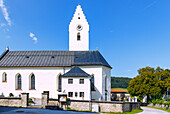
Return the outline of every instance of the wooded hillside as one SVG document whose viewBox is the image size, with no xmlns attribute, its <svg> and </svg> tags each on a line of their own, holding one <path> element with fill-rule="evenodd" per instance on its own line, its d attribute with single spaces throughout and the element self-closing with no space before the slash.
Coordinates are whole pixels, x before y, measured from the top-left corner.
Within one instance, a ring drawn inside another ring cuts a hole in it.
<svg viewBox="0 0 170 114">
<path fill-rule="evenodd" d="M 132 78 L 122 77 L 111 77 L 111 88 L 126 88 L 130 85 L 128 85 L 131 79 Z"/>
</svg>

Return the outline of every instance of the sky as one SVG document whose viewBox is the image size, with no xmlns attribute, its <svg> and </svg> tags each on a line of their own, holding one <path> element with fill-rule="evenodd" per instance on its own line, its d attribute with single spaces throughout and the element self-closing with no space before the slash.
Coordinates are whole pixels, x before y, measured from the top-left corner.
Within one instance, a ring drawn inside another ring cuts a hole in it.
<svg viewBox="0 0 170 114">
<path fill-rule="evenodd" d="M 170 0 L 0 0 L 0 55 L 4 52 L 7 46 L 9 46 L 9 50 L 13 51 L 20 50 L 68 50 L 69 46 L 69 34 L 68 27 L 76 8 L 78 4 L 80 4 L 87 19 L 90 27 L 90 50 L 98 50 L 112 67 L 111 76 L 120 77 L 128 77 L 132 78 L 138 75 L 137 70 L 147 66 L 155 68 L 159 66 L 165 69 L 170 69 Z"/>
</svg>

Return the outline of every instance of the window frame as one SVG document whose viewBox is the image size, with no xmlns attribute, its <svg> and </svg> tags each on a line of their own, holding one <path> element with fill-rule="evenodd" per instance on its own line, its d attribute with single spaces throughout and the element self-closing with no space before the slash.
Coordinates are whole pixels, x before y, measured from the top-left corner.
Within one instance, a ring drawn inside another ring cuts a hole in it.
<svg viewBox="0 0 170 114">
<path fill-rule="evenodd" d="M 18 73 L 16 76 L 16 90 L 22 90 L 22 78 L 21 74 Z M 19 79 L 19 77 L 20 77 L 20 78 Z"/>
<path fill-rule="evenodd" d="M 75 97 L 78 97 L 78 92 L 75 92 Z"/>
<path fill-rule="evenodd" d="M 33 73 L 30 75 L 30 90 L 35 90 L 35 76 Z M 34 76 L 34 80 L 31 78 L 33 78 Z M 34 83 L 32 82 L 34 81 Z M 33 85 L 34 85 L 34 86 L 33 87 Z"/>
<path fill-rule="evenodd" d="M 68 84 L 73 84 L 73 79 L 68 79 Z"/>
<path fill-rule="evenodd" d="M 73 92 L 68 92 L 68 97 L 74 97 L 73 96 Z M 72 96 L 70 96 L 70 95 L 71 95 Z"/>
<path fill-rule="evenodd" d="M 81 40 L 81 36 L 79 31 L 77 34 L 77 41 L 80 41 Z"/>
<path fill-rule="evenodd" d="M 91 89 L 92 91 L 96 91 L 95 88 L 95 83 L 94 74 L 92 74 L 91 77 Z"/>
<path fill-rule="evenodd" d="M 79 84 L 84 84 L 84 79 L 79 79 Z"/>
<path fill-rule="evenodd" d="M 2 75 L 2 82 L 4 82 L 2 83 L 7 82 L 7 73 L 5 71 Z"/>
<path fill-rule="evenodd" d="M 80 92 L 79 96 L 82 97 L 84 97 L 84 92 Z"/>
</svg>

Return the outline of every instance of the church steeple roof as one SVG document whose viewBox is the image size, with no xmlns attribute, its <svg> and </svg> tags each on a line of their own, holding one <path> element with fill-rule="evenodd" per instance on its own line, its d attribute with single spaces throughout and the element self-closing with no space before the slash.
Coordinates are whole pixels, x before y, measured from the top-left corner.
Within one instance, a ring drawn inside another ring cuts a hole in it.
<svg viewBox="0 0 170 114">
<path fill-rule="evenodd" d="M 83 20 L 86 21 L 88 23 L 85 14 L 83 12 L 82 8 L 81 8 L 81 5 L 79 5 L 77 6 L 74 14 L 72 20 L 71 20 L 70 25 L 72 21 L 81 21 Z M 81 18 L 79 19 L 79 17 Z M 81 19 L 81 20 L 80 20 Z"/>
</svg>

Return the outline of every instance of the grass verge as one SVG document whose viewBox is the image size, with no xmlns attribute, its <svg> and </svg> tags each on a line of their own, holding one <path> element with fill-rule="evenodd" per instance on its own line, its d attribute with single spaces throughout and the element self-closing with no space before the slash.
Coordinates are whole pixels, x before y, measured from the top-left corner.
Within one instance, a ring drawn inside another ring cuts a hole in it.
<svg viewBox="0 0 170 114">
<path fill-rule="evenodd" d="M 130 112 L 122 112 L 124 113 L 117 112 L 119 113 L 113 112 L 99 112 L 101 113 L 114 114 L 134 114 L 139 113 L 143 111 L 144 110 L 140 109 L 138 110 L 133 110 Z"/>
<path fill-rule="evenodd" d="M 162 110 L 168 112 L 170 112 L 170 107 L 168 110 L 163 108 L 154 107 L 148 106 L 143 106 L 141 107 L 145 107 L 152 108 Z"/>
</svg>

